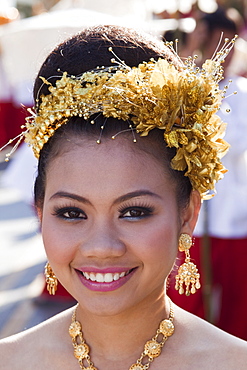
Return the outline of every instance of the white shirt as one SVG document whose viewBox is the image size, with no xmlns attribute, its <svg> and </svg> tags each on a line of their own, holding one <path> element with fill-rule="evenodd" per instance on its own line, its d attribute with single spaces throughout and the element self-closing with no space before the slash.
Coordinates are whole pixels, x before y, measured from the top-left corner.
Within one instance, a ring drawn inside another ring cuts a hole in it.
<svg viewBox="0 0 247 370">
<path fill-rule="evenodd" d="M 205 221 L 207 222 L 209 235 L 221 238 L 240 238 L 247 237 L 247 79 L 235 76 L 230 86 L 226 95 L 230 95 L 232 92 L 237 91 L 237 95 L 230 96 L 223 101 L 221 109 L 218 115 L 221 116 L 222 120 L 228 123 L 225 138 L 224 138 L 231 146 L 228 153 L 222 159 L 223 164 L 228 170 L 223 179 L 216 184 L 217 193 L 212 200 L 204 201 L 195 232 L 195 236 L 201 236 L 205 228 Z M 231 109 L 230 113 L 225 112 L 229 108 Z"/>
</svg>

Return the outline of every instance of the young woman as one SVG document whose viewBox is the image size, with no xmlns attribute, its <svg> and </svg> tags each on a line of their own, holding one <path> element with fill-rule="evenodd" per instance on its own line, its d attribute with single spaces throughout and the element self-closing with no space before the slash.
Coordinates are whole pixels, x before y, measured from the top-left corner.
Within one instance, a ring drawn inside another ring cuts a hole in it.
<svg viewBox="0 0 247 370">
<path fill-rule="evenodd" d="M 66 311 L 31 329 L 2 341 L 0 347 L 1 369 L 86 369 L 90 370 L 193 369 L 245 369 L 247 361 L 247 346 L 245 342 L 229 335 L 174 305 L 166 294 L 166 281 L 176 259 L 178 248 L 185 252 L 186 259 L 177 276 L 177 288 L 180 293 L 193 294 L 200 286 L 198 269 L 189 259 L 189 249 L 201 202 L 225 171 L 219 159 L 229 146 L 221 139 L 225 125 L 216 117 L 222 94 L 216 87 L 222 75 L 220 63 L 226 55 L 223 50 L 215 60 L 206 62 L 202 71 L 195 70 L 194 61 L 188 58 L 185 66 L 170 47 L 132 30 L 110 26 L 89 28 L 57 47 L 48 57 L 41 68 L 34 89 L 36 109 L 27 123 L 24 135 L 39 160 L 38 174 L 35 186 L 35 201 L 42 229 L 43 239 L 49 262 L 46 267 L 46 276 L 50 293 L 55 294 L 57 278 L 78 302 L 77 307 Z"/>
</svg>

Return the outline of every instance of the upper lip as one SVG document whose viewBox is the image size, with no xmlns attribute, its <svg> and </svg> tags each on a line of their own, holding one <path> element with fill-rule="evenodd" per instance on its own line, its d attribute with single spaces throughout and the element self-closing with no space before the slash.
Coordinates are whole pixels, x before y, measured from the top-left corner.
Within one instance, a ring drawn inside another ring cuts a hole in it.
<svg viewBox="0 0 247 370">
<path fill-rule="evenodd" d="M 136 267 L 119 267 L 121 266 L 115 267 L 98 268 L 91 266 L 86 266 L 84 267 L 76 268 L 76 270 L 83 272 L 91 272 L 96 274 L 97 273 L 105 274 L 108 273 L 113 273 L 111 274 L 117 273 L 126 272 Z"/>
</svg>

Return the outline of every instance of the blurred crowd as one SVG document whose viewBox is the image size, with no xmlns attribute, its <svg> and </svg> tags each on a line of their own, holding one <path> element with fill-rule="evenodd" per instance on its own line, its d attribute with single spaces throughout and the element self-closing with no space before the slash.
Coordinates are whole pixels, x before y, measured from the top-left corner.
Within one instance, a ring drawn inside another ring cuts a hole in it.
<svg viewBox="0 0 247 370">
<path fill-rule="evenodd" d="M 192 255 L 200 269 L 203 289 L 189 297 L 181 297 L 174 290 L 174 273 L 170 278 L 169 294 L 174 302 L 199 316 L 208 320 L 228 332 L 247 340 L 247 321 L 244 316 L 247 308 L 245 261 L 247 254 L 247 78 L 247 1 L 243 0 L 172 1 L 128 0 L 107 0 L 103 2 L 98 0 L 48 0 L 27 2 L 9 1 L 1 1 L 0 13 L 0 148 L 10 139 L 18 135 L 26 114 L 26 107 L 33 107 L 33 99 L 30 93 L 33 79 L 41 61 L 56 44 L 85 26 L 97 23 L 118 23 L 145 29 L 168 41 L 179 39 L 178 52 L 181 57 L 197 55 L 198 66 L 206 59 L 212 57 L 215 51 L 224 44 L 226 38 L 231 39 L 238 33 L 238 39 L 224 66 L 225 70 L 225 78 L 222 82 L 222 87 L 227 86 L 227 94 L 219 114 L 228 124 L 228 130 L 225 139 L 231 144 L 231 149 L 222 162 L 229 171 L 222 182 L 217 185 L 217 194 L 212 200 L 204 202 L 195 233 L 195 242 Z M 35 168 L 35 162 L 29 149 L 22 144 L 7 168 L 3 176 L 4 183 L 8 186 L 20 187 L 24 198 L 32 205 L 32 186 Z M 60 287 L 59 295 L 69 298 L 67 293 Z M 21 166 L 25 160 L 25 176 Z"/>
</svg>

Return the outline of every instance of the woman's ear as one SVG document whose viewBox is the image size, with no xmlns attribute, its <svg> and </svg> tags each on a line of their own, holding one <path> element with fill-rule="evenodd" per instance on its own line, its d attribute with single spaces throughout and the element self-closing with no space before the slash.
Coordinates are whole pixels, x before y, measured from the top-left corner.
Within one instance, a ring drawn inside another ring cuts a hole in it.
<svg viewBox="0 0 247 370">
<path fill-rule="evenodd" d="M 201 198 L 199 192 L 195 190 L 194 189 L 191 193 L 190 199 L 189 203 L 185 209 L 183 210 L 181 220 L 182 221 L 181 226 L 181 233 L 185 233 L 190 235 L 192 236 L 198 217 L 201 206 Z"/>
</svg>

